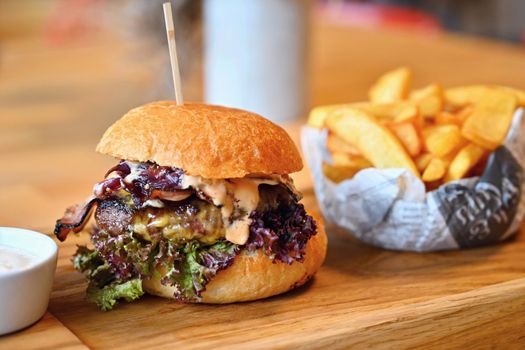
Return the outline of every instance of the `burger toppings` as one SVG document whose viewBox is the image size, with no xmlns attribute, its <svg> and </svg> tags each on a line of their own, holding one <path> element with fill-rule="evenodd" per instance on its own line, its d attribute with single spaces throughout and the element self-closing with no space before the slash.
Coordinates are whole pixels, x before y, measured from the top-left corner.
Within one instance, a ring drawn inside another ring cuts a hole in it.
<svg viewBox="0 0 525 350">
<path fill-rule="evenodd" d="M 257 207 L 259 200 L 258 186 L 264 184 L 285 186 L 295 198 L 299 200 L 299 196 L 288 176 L 274 176 L 266 178 L 219 179 L 205 179 L 187 175 L 180 169 L 176 168 L 159 166 L 151 163 L 138 163 L 126 161 L 122 161 L 108 171 L 105 179 L 94 186 L 94 196 L 100 200 L 118 200 L 133 208 L 154 207 L 163 207 L 166 201 L 170 202 L 183 200 L 194 194 L 199 198 L 209 202 L 220 208 L 225 229 L 225 238 L 235 244 L 246 244 L 249 235 L 250 214 Z M 55 232 L 60 240 L 64 240 L 70 230 L 81 226 L 89 217 L 89 210 L 84 216 L 75 218 L 81 221 L 71 223 L 72 219 L 66 216 L 58 221 Z M 96 202 L 89 202 L 90 207 Z"/>
<path fill-rule="evenodd" d="M 74 205 L 67 208 L 65 214 L 61 219 L 57 221 L 54 232 L 57 237 L 60 241 L 64 241 L 67 237 L 68 233 L 72 231 L 76 233 L 81 231 L 84 227 L 88 219 L 95 204 L 99 202 L 99 198 L 89 198 L 85 203 L 78 205 Z"/>
<path fill-rule="evenodd" d="M 232 264 L 236 255 L 243 249 L 254 251 L 259 249 L 275 263 L 281 262 L 291 264 L 295 261 L 302 262 L 307 241 L 316 233 L 315 222 L 298 202 L 300 198 L 288 176 L 250 177 L 239 179 L 210 180 L 187 175 L 180 169 L 160 166 L 150 163 L 135 163 L 122 161 L 106 173 L 106 179 L 94 186 L 94 197 L 81 207 L 68 209 L 64 217 L 58 221 L 54 232 L 60 240 L 65 240 L 69 231 L 78 232 L 84 226 L 93 207 L 98 204 L 95 214 L 97 224 L 91 235 L 94 249 L 79 247 L 74 259 L 75 268 L 85 273 L 89 281 L 88 298 L 105 310 L 111 309 L 119 299 L 134 300 L 143 294 L 141 280 L 161 277 L 161 284 L 175 287 L 175 298 L 181 301 L 195 301 L 200 299 L 207 283 L 219 272 Z"/>
<path fill-rule="evenodd" d="M 158 271 L 164 271 L 166 275 L 160 280 L 163 285 L 176 286 L 175 298 L 181 301 L 195 301 L 199 300 L 206 284 L 220 271 L 231 265 L 241 247 L 226 241 L 221 241 L 211 245 L 205 245 L 194 241 L 179 245 L 165 239 L 147 243 L 141 241 L 128 235 L 110 236 L 100 230 L 96 230 L 92 235 L 92 239 L 95 249 L 89 249 L 85 247 L 79 247 L 74 258 L 74 267 L 88 276 L 89 282 L 87 293 L 87 300 L 96 303 L 102 310 L 109 310 L 113 308 L 119 299 L 123 298 L 127 301 L 134 300 L 143 294 L 141 280 L 147 278 L 158 278 Z"/>
<path fill-rule="evenodd" d="M 288 264 L 292 264 L 294 260 L 301 262 L 304 260 L 304 250 L 308 241 L 316 232 L 316 224 L 312 217 L 307 214 L 302 204 L 281 202 L 278 206 L 266 211 L 254 211 L 250 216 L 252 223 L 250 227 L 250 237 L 247 246 L 248 250 L 254 250 L 262 247 L 265 254 L 275 261 L 281 261 Z"/>
</svg>

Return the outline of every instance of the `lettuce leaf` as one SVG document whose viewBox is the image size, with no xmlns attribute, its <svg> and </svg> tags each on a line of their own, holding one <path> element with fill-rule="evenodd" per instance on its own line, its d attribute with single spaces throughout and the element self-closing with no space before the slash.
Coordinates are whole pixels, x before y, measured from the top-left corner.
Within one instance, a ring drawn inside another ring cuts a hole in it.
<svg viewBox="0 0 525 350">
<path fill-rule="evenodd" d="M 114 282 L 101 288 L 100 288 L 95 285 L 91 284 L 88 286 L 86 298 L 88 301 L 94 303 L 104 311 L 109 311 L 116 305 L 119 299 L 123 299 L 128 302 L 130 302 L 139 298 L 144 294 L 142 287 L 142 280 L 137 278 L 138 279 L 133 279 L 123 283 Z"/>
<path fill-rule="evenodd" d="M 90 283 L 99 287 L 102 287 L 112 282 L 115 278 L 110 266 L 105 261 L 101 256 L 97 250 L 90 249 L 85 246 L 78 246 L 77 251 L 73 258 L 73 264 L 74 268 L 81 272 L 86 276 Z"/>
<path fill-rule="evenodd" d="M 184 301 L 199 301 L 202 293 L 205 289 L 206 284 L 221 270 L 225 269 L 232 264 L 239 250 L 239 246 L 226 241 L 221 241 L 209 246 L 204 246 L 194 241 L 195 242 L 186 243 L 182 249 L 182 260 L 176 262 L 171 269 L 161 281 L 165 285 L 170 285 L 176 287 L 175 297 L 179 300 Z"/>
<path fill-rule="evenodd" d="M 142 287 L 142 282 L 139 278 L 123 281 L 116 278 L 110 266 L 103 258 L 97 250 L 90 249 L 84 246 L 79 246 L 73 260 L 74 267 L 85 274 L 89 281 L 86 297 L 88 301 L 97 304 L 102 310 L 107 311 L 112 309 L 120 298 L 129 302 L 137 299 L 144 294 Z"/>
<path fill-rule="evenodd" d="M 303 262 L 307 243 L 312 236 L 316 234 L 317 228 L 315 220 L 310 216 L 306 212 L 303 205 L 295 202 L 280 202 L 277 207 L 269 209 L 265 211 L 253 211 L 250 216 L 252 220 L 250 227 L 250 236 L 246 248 L 251 251 L 260 249 L 271 259 L 275 262 L 279 261 L 284 263 L 291 264 L 295 261 Z"/>
<path fill-rule="evenodd" d="M 152 267 L 164 266 L 168 272 L 161 280 L 162 284 L 176 287 L 175 298 L 181 301 L 195 301 L 200 299 L 207 283 L 221 270 L 231 265 L 240 248 L 234 244 L 224 240 L 208 246 L 196 241 L 186 243 L 181 246 L 173 244 L 166 239 L 155 245 L 149 245 L 150 249 L 149 254 L 144 255 L 145 246 L 125 238 L 116 239 L 110 236 L 97 232 L 97 243 L 98 249 L 93 250 L 83 246 L 79 246 L 73 260 L 74 267 L 85 274 L 89 281 L 87 293 L 87 300 L 95 303 L 103 310 L 111 310 L 121 298 L 130 301 L 137 299 L 143 294 L 141 279 L 151 277 L 158 271 Z M 123 268 L 127 268 L 127 272 L 123 274 Z M 112 264 L 120 264 L 114 268 Z"/>
</svg>

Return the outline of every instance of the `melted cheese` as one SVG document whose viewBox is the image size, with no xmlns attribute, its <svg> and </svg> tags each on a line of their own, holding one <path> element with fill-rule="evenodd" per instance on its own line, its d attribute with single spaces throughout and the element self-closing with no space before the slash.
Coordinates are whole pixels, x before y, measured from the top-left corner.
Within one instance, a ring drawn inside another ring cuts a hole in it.
<svg viewBox="0 0 525 350">
<path fill-rule="evenodd" d="M 278 185 L 279 181 L 272 178 L 267 179 L 257 178 L 246 178 L 222 180 L 215 180 L 205 179 L 198 177 L 184 175 L 182 182 L 182 187 L 186 189 L 190 187 L 201 191 L 212 200 L 213 204 L 221 208 L 221 213 L 225 229 L 225 238 L 229 241 L 236 244 L 242 245 L 246 243 L 249 237 L 249 227 L 252 221 L 249 217 L 252 211 L 257 208 L 259 201 L 259 195 L 258 186 L 261 184 Z"/>
<path fill-rule="evenodd" d="M 259 201 L 259 195 L 258 186 L 261 184 L 276 185 L 283 183 L 289 185 L 290 181 L 288 177 L 284 177 L 279 175 L 274 175 L 267 177 L 248 177 L 237 179 L 206 179 L 196 176 L 183 175 L 182 180 L 182 189 L 192 188 L 203 192 L 212 201 L 215 206 L 220 207 L 222 219 L 225 229 L 225 238 L 229 241 L 236 244 L 242 245 L 246 243 L 249 237 L 249 227 L 252 221 L 249 217 L 253 210 L 257 208 Z M 137 178 L 140 172 L 139 163 L 129 162 L 130 172 L 124 179 L 125 182 L 130 183 Z M 149 206 L 160 208 L 164 206 L 161 200 L 149 200 L 144 203 L 144 207 Z M 111 174 L 108 177 L 116 176 Z"/>
</svg>

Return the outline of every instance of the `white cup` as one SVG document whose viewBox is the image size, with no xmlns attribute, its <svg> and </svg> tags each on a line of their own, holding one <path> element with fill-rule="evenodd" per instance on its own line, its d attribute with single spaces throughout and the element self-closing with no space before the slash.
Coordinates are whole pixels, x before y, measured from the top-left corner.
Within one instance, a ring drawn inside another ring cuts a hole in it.
<svg viewBox="0 0 525 350">
<path fill-rule="evenodd" d="M 0 245 L 14 248 L 27 253 L 34 257 L 34 261 L 27 267 L 5 272 L 0 272 L 0 335 L 10 333 L 30 325 L 40 319 L 46 311 L 53 283 L 56 266 L 58 248 L 54 241 L 49 237 L 43 234 L 25 229 L 0 227 Z"/>
<path fill-rule="evenodd" d="M 204 0 L 204 15 L 205 99 L 207 103 L 224 105 L 249 110 L 260 114 L 276 122 L 283 122 L 292 120 L 303 115 L 306 108 L 306 92 L 307 86 L 306 74 L 307 56 L 306 47 L 308 24 L 309 0 Z"/>
</svg>

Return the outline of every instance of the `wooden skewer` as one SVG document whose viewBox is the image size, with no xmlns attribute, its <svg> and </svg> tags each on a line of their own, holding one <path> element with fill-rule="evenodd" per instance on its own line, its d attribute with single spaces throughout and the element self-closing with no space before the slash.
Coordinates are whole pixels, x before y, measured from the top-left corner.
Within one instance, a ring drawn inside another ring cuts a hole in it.
<svg viewBox="0 0 525 350">
<path fill-rule="evenodd" d="M 184 103 L 182 92 L 180 75 L 180 71 L 178 61 L 176 45 L 172 11 L 170 1 L 163 4 L 164 15 L 166 28 L 167 37 L 169 48 L 170 59 L 172 75 L 176 101 L 177 105 L 183 105 Z"/>
</svg>

